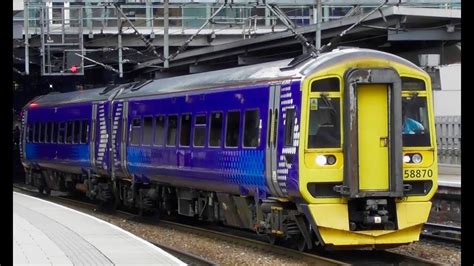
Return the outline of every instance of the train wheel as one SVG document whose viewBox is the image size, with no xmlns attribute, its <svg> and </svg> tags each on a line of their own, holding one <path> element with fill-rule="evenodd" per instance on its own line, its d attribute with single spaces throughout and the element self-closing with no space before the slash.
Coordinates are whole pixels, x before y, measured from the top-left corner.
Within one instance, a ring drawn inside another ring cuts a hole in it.
<svg viewBox="0 0 474 266">
<path fill-rule="evenodd" d="M 295 236 L 290 239 L 291 247 L 300 251 L 303 252 L 307 249 L 307 245 L 305 240 L 303 236 L 301 235 L 297 236 Z"/>
<path fill-rule="evenodd" d="M 38 188 L 38 191 L 40 194 L 49 195 L 51 194 L 51 189 L 44 185 L 40 185 Z"/>
<path fill-rule="evenodd" d="M 121 204 L 120 195 L 120 184 L 119 186 L 118 181 L 114 181 L 113 184 L 113 193 L 114 197 L 113 202 L 114 200 L 113 208 L 114 210 L 118 210 Z"/>
<path fill-rule="evenodd" d="M 272 245 L 276 245 L 277 243 L 277 237 L 273 235 L 267 235 L 267 239 L 270 244 Z"/>
<path fill-rule="evenodd" d="M 298 239 L 297 245 L 297 249 L 302 252 L 304 252 L 307 248 L 306 242 L 304 238 L 302 237 Z"/>
</svg>

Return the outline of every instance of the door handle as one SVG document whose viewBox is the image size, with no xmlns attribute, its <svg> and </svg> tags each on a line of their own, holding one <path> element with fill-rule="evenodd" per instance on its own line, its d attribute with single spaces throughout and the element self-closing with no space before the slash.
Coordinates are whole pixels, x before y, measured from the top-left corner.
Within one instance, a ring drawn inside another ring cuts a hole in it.
<svg viewBox="0 0 474 266">
<path fill-rule="evenodd" d="M 388 145 L 388 137 L 380 137 L 380 147 L 387 147 Z"/>
</svg>

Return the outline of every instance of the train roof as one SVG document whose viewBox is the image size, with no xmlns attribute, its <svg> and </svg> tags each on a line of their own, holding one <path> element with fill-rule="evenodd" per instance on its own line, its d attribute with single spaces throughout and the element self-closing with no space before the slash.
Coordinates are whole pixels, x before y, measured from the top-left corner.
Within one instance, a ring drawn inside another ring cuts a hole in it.
<svg viewBox="0 0 474 266">
<path fill-rule="evenodd" d="M 299 78 L 304 77 L 321 69 L 340 62 L 359 58 L 376 57 L 399 63 L 418 70 L 422 71 L 419 67 L 407 60 L 395 55 L 375 50 L 356 48 L 347 48 L 343 49 L 336 49 L 330 52 L 322 54 L 316 58 L 311 58 L 293 66 L 289 66 L 292 60 L 288 59 L 252 65 L 188 75 L 154 80 L 117 85 L 82 91 L 63 93 L 48 94 L 36 99 L 35 102 L 39 105 L 57 105 L 68 104 L 92 101 L 102 101 L 114 97 L 123 87 L 123 91 L 114 98 L 118 99 L 147 96 L 171 93 L 176 92 L 182 92 L 205 88 L 217 88 L 231 85 L 246 84 L 256 84 L 268 81 L 282 79 Z"/>
</svg>

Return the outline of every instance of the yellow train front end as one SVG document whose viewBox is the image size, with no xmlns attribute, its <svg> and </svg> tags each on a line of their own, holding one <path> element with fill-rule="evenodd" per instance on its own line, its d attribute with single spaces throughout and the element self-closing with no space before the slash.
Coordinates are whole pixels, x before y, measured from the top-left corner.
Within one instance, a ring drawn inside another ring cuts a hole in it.
<svg viewBox="0 0 474 266">
<path fill-rule="evenodd" d="M 382 248 L 410 243 L 419 239 L 423 224 L 427 221 L 431 207 L 431 200 L 437 189 L 437 156 L 431 83 L 428 73 L 401 60 L 390 60 L 379 53 L 336 59 L 337 63 L 322 65 L 304 79 L 302 86 L 301 126 L 299 156 L 299 187 L 301 195 L 306 203 L 301 206 L 322 245 L 339 247 L 354 246 Z"/>
</svg>

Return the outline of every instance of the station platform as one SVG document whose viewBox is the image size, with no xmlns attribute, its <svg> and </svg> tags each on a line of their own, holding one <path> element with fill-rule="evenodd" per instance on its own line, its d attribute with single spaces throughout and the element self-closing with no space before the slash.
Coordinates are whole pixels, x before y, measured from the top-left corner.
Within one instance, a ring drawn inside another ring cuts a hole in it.
<svg viewBox="0 0 474 266">
<path fill-rule="evenodd" d="M 168 253 L 146 241 L 116 226 L 91 216 L 66 207 L 20 193 L 13 192 L 13 264 L 57 265 L 187 265 Z"/>
<path fill-rule="evenodd" d="M 460 188 L 461 186 L 461 166 L 459 165 L 443 164 L 439 164 L 438 169 L 438 186 L 451 187 L 456 188 Z"/>
</svg>

